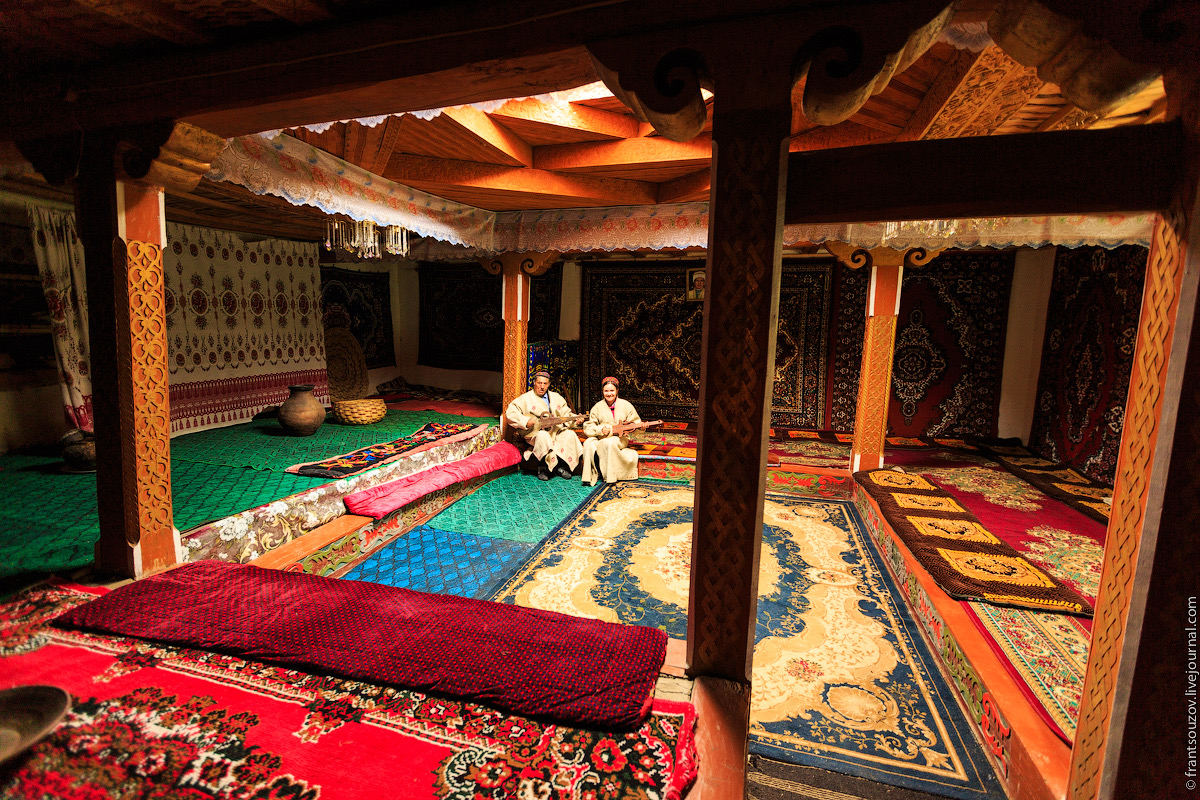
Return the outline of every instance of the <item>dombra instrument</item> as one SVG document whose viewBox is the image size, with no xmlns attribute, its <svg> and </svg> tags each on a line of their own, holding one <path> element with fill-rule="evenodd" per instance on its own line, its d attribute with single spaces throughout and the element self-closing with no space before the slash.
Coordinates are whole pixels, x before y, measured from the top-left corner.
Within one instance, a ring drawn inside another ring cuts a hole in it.
<svg viewBox="0 0 1200 800">
<path fill-rule="evenodd" d="M 662 420 L 657 420 L 646 422 L 634 422 L 612 425 L 610 435 L 620 436 L 629 431 L 662 424 Z"/>
<path fill-rule="evenodd" d="M 531 430 L 540 430 L 552 427 L 561 424 L 571 425 L 586 418 L 585 415 L 566 415 L 568 416 L 554 417 L 550 416 L 537 418 Z"/>
</svg>

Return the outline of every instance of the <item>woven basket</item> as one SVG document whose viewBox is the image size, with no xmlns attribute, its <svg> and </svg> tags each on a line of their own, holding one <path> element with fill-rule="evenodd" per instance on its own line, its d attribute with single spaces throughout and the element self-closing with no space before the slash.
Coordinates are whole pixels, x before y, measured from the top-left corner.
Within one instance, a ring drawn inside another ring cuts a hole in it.
<svg viewBox="0 0 1200 800">
<path fill-rule="evenodd" d="M 383 398 L 368 398 L 364 399 L 341 400 L 337 399 L 330 400 L 334 416 L 339 422 L 346 424 L 366 425 L 377 423 L 385 417 L 387 409 Z"/>
</svg>

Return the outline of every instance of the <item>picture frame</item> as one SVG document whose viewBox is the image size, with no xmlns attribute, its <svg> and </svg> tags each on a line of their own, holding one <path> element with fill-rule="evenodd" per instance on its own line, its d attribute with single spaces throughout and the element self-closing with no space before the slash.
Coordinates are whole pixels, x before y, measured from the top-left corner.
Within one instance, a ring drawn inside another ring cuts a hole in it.
<svg viewBox="0 0 1200 800">
<path fill-rule="evenodd" d="M 687 283 L 685 293 L 686 300 L 690 302 L 702 302 L 704 299 L 706 283 L 706 272 L 705 268 L 693 268 L 687 270 Z"/>
</svg>

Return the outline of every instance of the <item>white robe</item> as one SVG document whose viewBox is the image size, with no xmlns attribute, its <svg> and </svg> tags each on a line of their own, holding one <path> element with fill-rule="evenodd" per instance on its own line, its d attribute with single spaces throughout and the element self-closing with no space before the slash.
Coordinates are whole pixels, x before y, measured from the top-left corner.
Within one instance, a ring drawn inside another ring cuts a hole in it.
<svg viewBox="0 0 1200 800">
<path fill-rule="evenodd" d="M 584 425 L 584 430 L 588 437 L 583 443 L 583 459 L 582 482 L 587 485 L 593 485 L 600 476 L 609 484 L 622 480 L 635 480 L 638 476 L 638 453 L 628 447 L 628 432 L 620 436 L 606 435 L 602 432 L 606 426 L 642 421 L 630 402 L 618 397 L 611 411 L 606 401 L 602 399 L 593 406 Z M 599 475 L 593 465 L 593 455 L 599 462 Z"/>
<path fill-rule="evenodd" d="M 546 392 L 550 402 L 548 409 L 546 401 L 531 390 L 513 400 L 506 410 L 505 419 L 531 447 L 523 456 L 526 460 L 532 457 L 541 461 L 552 471 L 561 460 L 567 468 L 573 471 L 579 462 L 581 447 L 577 434 L 565 425 L 557 425 L 545 430 L 529 431 L 535 417 L 568 416 L 574 413 L 561 395 L 551 391 Z"/>
</svg>

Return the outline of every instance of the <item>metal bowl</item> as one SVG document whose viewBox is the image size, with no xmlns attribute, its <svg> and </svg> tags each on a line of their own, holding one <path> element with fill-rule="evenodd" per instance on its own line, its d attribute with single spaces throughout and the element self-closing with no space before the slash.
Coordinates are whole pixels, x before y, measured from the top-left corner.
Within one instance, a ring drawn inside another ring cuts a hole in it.
<svg viewBox="0 0 1200 800">
<path fill-rule="evenodd" d="M 53 731 L 71 707 L 71 696 L 64 690 L 54 686 L 37 685 L 33 686 L 22 686 L 0 691 L 0 764 L 22 752 Z"/>
</svg>

